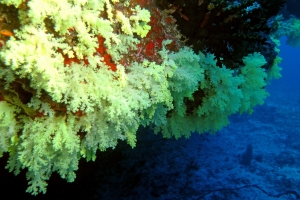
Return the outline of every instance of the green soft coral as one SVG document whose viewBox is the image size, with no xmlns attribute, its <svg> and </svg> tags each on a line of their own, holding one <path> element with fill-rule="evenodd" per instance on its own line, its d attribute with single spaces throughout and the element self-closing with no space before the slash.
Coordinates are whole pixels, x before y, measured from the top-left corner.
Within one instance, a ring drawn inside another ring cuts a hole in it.
<svg viewBox="0 0 300 200">
<path fill-rule="evenodd" d="M 140 125 L 152 127 L 156 133 L 161 132 L 165 138 L 188 136 L 194 131 L 201 133 L 207 131 L 216 132 L 229 123 L 228 116 L 237 112 L 252 112 L 252 107 L 263 102 L 267 95 L 264 88 L 266 78 L 278 75 L 278 67 L 268 74 L 261 68 L 265 61 L 262 55 L 255 53 L 244 58 L 244 65 L 235 71 L 217 66 L 213 55 L 196 54 L 188 47 L 181 48 L 176 52 L 170 52 L 166 47 L 171 41 L 163 41 L 162 48 L 158 53 L 159 63 L 144 59 L 140 62 L 132 61 L 125 67 L 120 64 L 128 51 L 134 51 L 141 38 L 146 36 L 151 27 L 147 24 L 151 17 L 148 11 L 137 6 L 133 8 L 126 8 L 127 4 L 117 0 L 86 0 L 82 1 L 72 0 L 29 0 L 25 11 L 20 5 L 19 16 L 21 27 L 14 31 L 15 37 L 11 37 L 1 49 L 0 77 L 3 87 L 0 96 L 0 156 L 5 152 L 10 153 L 7 168 L 17 174 L 24 168 L 28 169 L 27 176 L 29 183 L 28 192 L 35 194 L 46 191 L 47 181 L 55 171 L 70 182 L 74 181 L 79 159 L 96 160 L 96 150 L 104 151 L 108 148 L 114 148 L 119 140 L 124 140 L 134 148 L 136 144 L 136 132 Z M 112 61 L 117 66 L 115 71 L 110 70 L 100 53 L 95 52 L 98 45 L 98 36 L 104 37 L 104 44 L 107 53 L 111 55 Z M 65 65 L 65 58 L 75 58 L 86 60 Z M 21 1 L 6 0 L 1 3 L 18 7 Z M 129 14 L 121 10 L 115 11 L 115 4 L 125 7 Z M 31 95 L 28 101 L 17 99 L 24 94 Z M 67 41 L 71 38 L 76 32 L 76 42 Z M 279 59 L 274 64 L 278 64 Z"/>
<path fill-rule="evenodd" d="M 238 112 L 242 113 L 245 112 L 252 113 L 254 105 L 262 104 L 268 94 L 265 90 L 267 73 L 261 67 L 266 63 L 264 57 L 258 53 L 250 54 L 243 59 L 244 65 L 240 69 L 235 71 L 228 69 L 224 66 L 220 68 L 216 65 L 216 61 L 212 54 L 205 55 L 201 53 L 197 56 L 193 51 L 186 49 L 181 49 L 179 52 L 169 55 L 174 61 L 177 68 L 173 76 L 170 80 L 170 88 L 173 98 L 174 110 L 168 112 L 163 106 L 158 107 L 151 122 L 154 126 L 155 133 L 161 132 L 167 138 L 173 137 L 178 138 L 183 136 L 188 138 L 191 133 L 197 131 L 198 133 L 209 132 L 215 132 L 219 130 L 223 127 L 229 124 L 228 116 Z"/>
<path fill-rule="evenodd" d="M 123 66 L 118 66 L 117 72 L 112 72 L 103 62 L 99 62 L 94 58 L 89 58 L 90 63 L 88 67 L 76 63 L 72 64 L 72 68 L 67 67 L 61 68 L 61 73 L 65 75 L 62 80 L 65 84 L 62 100 L 68 109 L 66 115 L 58 116 L 49 103 L 43 102 L 43 98 L 33 97 L 27 105 L 43 115 L 33 118 L 22 113 L 16 117 L 14 106 L 1 101 L 4 107 L 3 120 L 4 132 L 8 127 L 7 121 L 11 120 L 13 128 L 20 127 L 21 135 L 17 137 L 17 145 L 5 142 L 1 147 L 3 152 L 10 151 L 10 158 L 8 162 L 8 169 L 18 174 L 21 168 L 28 168 L 27 177 L 29 181 L 28 192 L 35 194 L 46 191 L 47 182 L 52 172 L 57 171 L 61 176 L 69 181 L 73 181 L 75 177 L 74 171 L 78 169 L 78 162 L 80 155 L 88 160 L 96 158 L 95 154 L 98 149 L 104 150 L 110 147 L 114 148 L 119 140 L 126 140 L 134 148 L 136 141 L 136 132 L 141 122 L 141 118 L 146 119 L 152 118 L 150 110 L 155 110 L 158 105 L 163 105 L 168 108 L 172 109 L 172 97 L 169 88 L 168 78 L 172 77 L 176 68 L 167 56 L 167 52 L 164 47 L 160 54 L 164 61 L 160 65 L 146 60 L 142 63 L 133 62 L 126 74 Z M 83 110 L 86 115 L 79 117 L 73 114 L 79 109 Z M 4 141 L 14 137 L 14 133 L 7 132 Z M 78 133 L 84 134 L 84 138 L 80 141 Z"/>
<path fill-rule="evenodd" d="M 55 51 L 60 48 L 64 48 L 69 49 L 67 45 L 62 43 L 60 39 L 56 39 L 50 34 L 46 34 L 43 29 L 37 29 L 32 26 L 27 26 L 22 29 L 24 31 L 16 31 L 16 35 L 19 36 L 19 39 L 11 38 L 7 43 L 4 50 L 1 51 L 0 59 L 11 68 L 9 69 L 22 78 L 27 78 L 31 80 L 31 87 L 35 89 L 39 95 L 42 89 L 43 90 L 47 91 L 52 97 L 54 101 L 59 101 L 62 99 L 62 95 L 66 92 L 66 84 L 64 81 L 63 72 L 64 68 L 62 55 Z"/>
<path fill-rule="evenodd" d="M 49 93 L 54 101 L 61 102 L 63 95 L 67 92 L 66 83 L 69 77 L 66 73 L 74 73 L 72 72 L 66 72 L 63 62 L 63 57 L 59 51 L 71 58 L 75 56 L 80 59 L 86 57 L 93 66 L 99 65 L 101 58 L 95 55 L 95 50 L 98 46 L 98 40 L 96 36 L 99 35 L 106 39 L 104 42 L 115 63 L 122 59 L 124 52 L 127 52 L 129 48 L 133 48 L 139 42 L 131 33 L 136 33 L 142 37 L 149 31 L 149 27 L 146 23 L 150 21 L 150 14 L 147 10 L 142 9 L 138 6 L 132 9 L 134 14 L 129 18 L 123 15 L 128 21 L 128 29 L 122 33 L 118 34 L 114 33 L 113 28 L 118 25 L 117 20 L 117 14 L 114 15 L 111 10 L 105 10 L 105 6 L 113 6 L 110 1 L 98 1 L 92 0 L 79 2 L 75 1 L 66 1 L 56 0 L 51 2 L 43 0 L 32 0 L 28 2 L 28 12 L 21 11 L 19 20 L 23 25 L 20 29 L 15 31 L 16 38 L 10 38 L 0 56 L 1 60 L 21 77 L 27 78 L 31 80 L 31 87 L 37 90 L 39 96 L 41 89 Z M 70 28 L 76 30 L 78 42 L 76 45 L 70 46 L 64 38 L 70 36 L 68 31 Z M 46 27 L 50 26 L 45 22 L 50 18 L 55 26 L 56 36 L 51 33 L 46 33 Z M 103 13 L 112 17 L 109 19 L 99 18 L 99 13 Z M 144 28 L 140 29 L 139 23 L 144 24 Z"/>
<path fill-rule="evenodd" d="M 3 1 L 2 4 L 13 5 L 19 9 L 19 19 L 21 26 L 18 30 L 14 30 L 15 37 L 11 37 L 1 49 L 1 82 L 5 87 L 1 90 L 0 113 L 1 126 L 0 147 L 0 156 L 4 152 L 9 152 L 10 156 L 7 167 L 18 175 L 21 168 L 28 168 L 27 177 L 29 181 L 28 192 L 35 194 L 46 191 L 47 181 L 53 172 L 57 171 L 61 177 L 73 182 L 80 157 L 94 160 L 97 149 L 104 150 L 110 147 L 115 147 L 118 140 L 126 140 L 134 148 L 136 141 L 135 135 L 140 123 L 139 112 L 158 103 L 170 105 L 171 100 L 164 71 L 164 67 L 153 62 L 136 63 L 131 66 L 131 72 L 125 74 L 125 68 L 118 63 L 129 49 L 134 49 L 140 38 L 145 36 L 150 28 L 147 24 L 150 20 L 150 12 L 137 6 L 131 9 L 131 17 L 126 12 L 122 15 L 126 20 L 119 22 L 113 5 L 124 6 L 118 0 L 110 1 L 88 0 L 84 1 L 68 0 L 29 0 L 26 6 L 19 6 L 20 1 Z M 104 44 L 114 63 L 118 66 L 115 72 L 110 70 L 96 50 L 98 46 L 98 36 L 104 37 Z M 15 92 L 12 86 L 16 82 L 22 86 L 21 93 L 33 95 L 28 102 L 15 101 L 19 94 Z M 85 58 L 89 64 L 72 62 L 68 67 L 64 62 L 66 57 L 75 58 L 80 59 Z M 115 27 L 123 26 L 125 21 L 127 30 L 119 31 L 114 31 Z M 144 69 L 149 72 L 139 80 L 138 76 Z M 145 87 L 140 88 L 135 81 L 144 81 Z M 73 37 L 76 32 L 76 42 L 67 40 Z M 151 84 L 157 84 L 157 88 L 150 88 Z M 130 76 L 138 78 L 129 81 Z M 83 138 L 79 138 L 80 132 Z"/>
<path fill-rule="evenodd" d="M 243 94 L 243 98 L 239 109 L 240 113 L 246 112 L 251 113 L 253 112 L 253 107 L 256 105 L 261 105 L 264 103 L 264 99 L 269 95 L 266 91 L 265 89 L 266 85 L 267 74 L 265 70 L 261 67 L 266 64 L 266 61 L 264 57 L 259 53 L 255 52 L 255 53 L 251 54 L 246 57 L 244 57 L 243 61 L 245 65 L 241 70 L 240 76 L 243 77 L 244 81 L 240 86 L 240 88 Z"/>
<path fill-rule="evenodd" d="M 285 36 L 287 37 L 287 39 L 286 43 L 291 46 L 295 48 L 299 46 L 300 46 L 300 19 L 297 18 L 292 16 L 291 15 L 289 19 L 285 19 L 282 15 L 279 15 L 275 17 L 275 22 L 276 26 L 274 26 L 273 32 L 270 34 L 276 39 L 280 39 L 280 37 Z"/>
<path fill-rule="evenodd" d="M 165 107 L 161 105 L 156 109 L 154 113 L 154 117 L 150 120 L 154 127 L 155 133 L 162 132 L 163 136 L 169 138 L 173 136 L 177 138 L 181 137 L 182 135 L 189 136 L 191 131 L 194 131 L 193 126 L 193 122 L 190 117 L 185 116 L 187 108 L 184 102 L 186 98 L 193 99 L 192 95 L 198 88 L 199 82 L 203 81 L 204 77 L 203 73 L 204 71 L 201 67 L 199 62 L 200 60 L 199 56 L 195 54 L 192 50 L 187 48 L 182 48 L 179 52 L 167 54 L 168 59 L 172 61 L 176 69 L 169 81 L 169 88 L 171 92 L 173 99 L 174 110 L 168 112 L 168 111 Z M 166 116 L 170 115 L 170 117 Z"/>
<path fill-rule="evenodd" d="M 18 132 L 21 128 L 18 124 L 16 120 L 16 115 L 20 112 L 19 108 L 1 100 L 0 105 L 0 157 L 2 156 L 3 152 L 7 152 L 12 145 L 16 145 L 14 144 L 15 136 L 16 138 Z"/>
<path fill-rule="evenodd" d="M 233 70 L 228 69 L 223 66 L 221 68 L 217 66 L 213 55 L 209 55 L 205 56 L 202 54 L 200 54 L 202 61 L 202 66 L 205 70 L 205 80 L 200 83 L 200 87 L 203 91 L 205 95 L 202 104 L 197 108 L 197 114 L 199 118 L 199 124 L 200 132 L 208 131 L 215 132 L 221 129 L 221 127 L 225 126 L 229 123 L 228 116 L 238 111 L 243 95 L 241 90 L 237 87 L 244 81 L 241 77 L 237 76 Z"/>
<path fill-rule="evenodd" d="M 28 170 L 27 175 L 27 179 L 29 179 L 29 185 L 27 192 L 34 194 L 41 192 L 45 193 L 47 184 L 46 182 L 53 171 L 58 171 L 62 178 L 65 178 L 71 182 L 76 178 L 74 171 L 78 169 L 78 152 L 80 151 L 79 138 L 77 134 L 81 127 L 80 121 L 71 116 L 67 118 L 62 116 L 58 117 L 53 116 L 51 117 L 43 117 L 33 120 L 27 117 L 22 116 L 19 123 L 22 127 L 22 134 L 19 138 L 15 151 L 11 151 L 7 167 L 10 171 L 14 171 L 17 175 L 21 168 L 26 167 Z"/>
</svg>

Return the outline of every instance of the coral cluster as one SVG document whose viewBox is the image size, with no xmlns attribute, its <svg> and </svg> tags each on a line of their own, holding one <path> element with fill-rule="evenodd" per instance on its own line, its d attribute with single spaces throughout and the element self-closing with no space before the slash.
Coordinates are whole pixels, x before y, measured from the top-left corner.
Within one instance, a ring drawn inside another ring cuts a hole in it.
<svg viewBox="0 0 300 200">
<path fill-rule="evenodd" d="M 96 150 L 103 151 L 108 148 L 114 148 L 119 140 L 126 140 L 133 148 L 136 143 L 136 132 L 140 125 L 151 127 L 156 133 L 160 132 L 167 138 L 189 137 L 191 132 L 196 131 L 200 133 L 207 131 L 216 132 L 229 123 L 228 116 L 234 113 L 252 112 L 255 105 L 261 104 L 268 95 L 264 88 L 270 79 L 280 77 L 279 69 L 280 58 L 272 56 L 268 59 L 262 55 L 267 52 L 244 51 L 235 58 L 228 54 L 228 50 L 224 50 L 224 44 L 220 44 L 220 50 L 215 44 L 217 37 L 198 38 L 197 42 L 178 28 L 175 13 L 186 21 L 192 20 L 182 8 L 174 5 L 165 9 L 159 9 L 153 0 L 3 0 L 0 4 L 0 43 L 0 155 L 9 152 L 7 168 L 17 174 L 24 168 L 28 168 L 27 175 L 29 185 L 27 192 L 35 194 L 46 191 L 47 181 L 54 170 L 70 182 L 74 181 L 79 159 L 96 160 Z M 203 17 L 198 19 L 199 27 L 213 27 L 213 19 L 218 17 L 218 9 L 222 17 L 221 30 L 228 30 L 227 25 L 243 14 L 237 11 L 237 17 L 226 10 L 220 10 L 225 1 L 212 1 L 205 7 L 209 11 L 201 12 Z M 210 51 L 189 46 L 191 41 L 202 46 L 210 47 Z M 252 13 L 261 6 L 253 4 L 243 12 Z M 209 32 L 199 29 L 202 36 Z M 267 22 L 257 22 L 259 28 Z M 232 4 L 231 12 L 237 8 Z M 197 1 L 200 7 L 204 1 Z M 252 28 L 244 23 L 244 28 Z M 276 53 L 275 45 L 270 45 Z"/>
</svg>

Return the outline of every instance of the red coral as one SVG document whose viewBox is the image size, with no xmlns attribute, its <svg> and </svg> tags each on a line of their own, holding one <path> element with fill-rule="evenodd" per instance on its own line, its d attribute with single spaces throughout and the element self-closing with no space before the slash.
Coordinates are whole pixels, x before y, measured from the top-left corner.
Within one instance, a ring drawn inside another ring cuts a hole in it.
<svg viewBox="0 0 300 200">
<path fill-rule="evenodd" d="M 1 93 L 0 94 L 0 101 L 5 101 L 5 100 Z"/>
<path fill-rule="evenodd" d="M 101 36 L 98 36 L 98 48 L 96 48 L 96 50 L 95 54 L 97 53 L 101 54 L 99 55 L 104 58 L 103 61 L 108 67 L 109 65 L 110 70 L 115 71 L 117 70 L 117 66 L 116 65 L 112 60 L 112 59 L 111 55 L 106 52 L 106 47 L 105 49 L 104 43 L 105 39 Z M 83 61 L 85 65 L 88 65 L 89 63 L 87 59 L 85 58 L 81 60 L 76 57 L 76 55 L 75 54 L 74 58 L 70 58 L 66 55 L 62 54 L 64 58 L 64 65 L 71 65 L 72 62 L 79 63 L 82 61 Z M 59 50 L 60 53 L 63 53 L 61 52 L 63 51 Z"/>
<path fill-rule="evenodd" d="M 105 49 L 104 43 L 105 39 L 101 36 L 98 36 L 98 43 L 99 45 L 97 49 L 96 50 L 104 59 L 103 58 L 103 63 L 104 61 L 106 65 L 110 67 L 110 70 L 115 71 L 117 70 L 117 66 L 116 65 L 112 60 L 112 59 L 111 55 L 106 52 L 106 47 Z"/>
</svg>

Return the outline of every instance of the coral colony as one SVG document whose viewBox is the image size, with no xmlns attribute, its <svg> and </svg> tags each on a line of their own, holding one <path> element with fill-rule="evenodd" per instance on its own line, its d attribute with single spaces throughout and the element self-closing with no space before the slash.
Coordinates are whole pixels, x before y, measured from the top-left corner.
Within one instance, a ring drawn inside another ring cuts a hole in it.
<svg viewBox="0 0 300 200">
<path fill-rule="evenodd" d="M 130 146 L 135 147 L 136 141 L 136 132 L 139 126 L 146 126 L 168 138 L 190 137 L 191 132 L 216 132 L 229 123 L 228 117 L 235 113 L 252 113 L 254 105 L 263 104 L 268 94 L 264 88 L 272 79 L 279 78 L 281 69 L 278 65 L 282 59 L 278 57 L 278 39 L 283 35 L 289 36 L 290 43 L 299 43 L 299 20 L 295 18 L 286 20 L 277 15 L 285 0 L 259 1 L 193 0 L 189 1 L 121 0 L 1 0 L 0 8 L 0 156 L 8 152 L 9 158 L 6 168 L 16 174 L 26 167 L 29 187 L 26 191 L 34 195 L 46 192 L 47 181 L 55 170 L 60 176 L 70 182 L 74 181 L 79 159 L 95 160 L 97 149 L 104 151 L 108 148 L 114 148 L 119 140 L 126 140 Z"/>
</svg>

